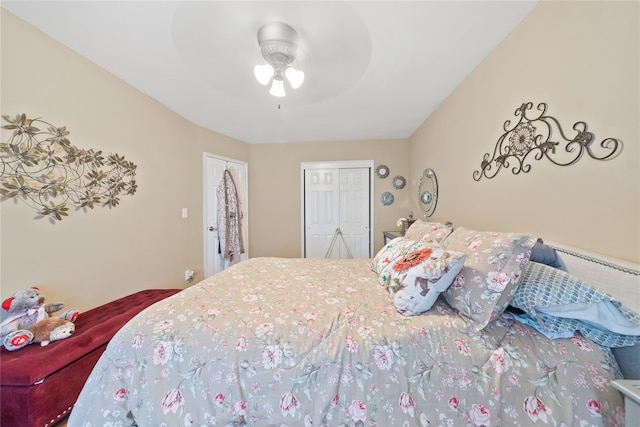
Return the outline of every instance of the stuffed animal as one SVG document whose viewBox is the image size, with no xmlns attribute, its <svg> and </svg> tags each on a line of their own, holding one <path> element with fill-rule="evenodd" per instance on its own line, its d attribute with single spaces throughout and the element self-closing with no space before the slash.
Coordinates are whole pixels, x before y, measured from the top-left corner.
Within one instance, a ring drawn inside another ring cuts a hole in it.
<svg viewBox="0 0 640 427">
<path fill-rule="evenodd" d="M 45 346 L 54 341 L 69 337 L 75 332 L 75 324 L 70 321 L 56 317 L 54 318 L 47 318 L 37 323 L 30 331 L 33 335 L 31 342 L 41 344 L 41 346 Z"/>
<path fill-rule="evenodd" d="M 0 324 L 0 339 L 8 350 L 17 350 L 32 342 L 33 338 L 33 334 L 30 330 L 39 322 L 50 317 L 50 314 L 60 310 L 64 307 L 64 303 L 51 303 L 45 304 L 45 297 L 40 293 L 38 288 L 33 287 L 29 289 L 17 291 L 13 296 L 5 300 L 2 304 L 2 308 L 11 315 Z M 78 317 L 78 310 L 71 309 L 59 316 L 59 318 L 72 322 Z"/>
</svg>

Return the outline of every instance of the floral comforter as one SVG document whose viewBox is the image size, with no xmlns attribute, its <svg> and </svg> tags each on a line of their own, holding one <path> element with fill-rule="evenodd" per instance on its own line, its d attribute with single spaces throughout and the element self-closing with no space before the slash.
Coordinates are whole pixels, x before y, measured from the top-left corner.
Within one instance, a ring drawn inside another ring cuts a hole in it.
<svg viewBox="0 0 640 427">
<path fill-rule="evenodd" d="M 68 427 L 85 426 L 423 426 L 527 426 L 531 425 L 582 426 L 619 426 L 624 424 L 623 398 L 608 385 L 615 372 L 598 346 L 581 337 L 551 341 L 506 313 L 475 335 L 466 335 L 464 321 L 441 299 L 423 316 L 404 317 L 396 311 L 388 293 L 370 269 L 370 259 L 348 260 L 254 258 L 240 263 L 143 311 L 116 334 L 86 383 L 69 419 Z"/>
</svg>

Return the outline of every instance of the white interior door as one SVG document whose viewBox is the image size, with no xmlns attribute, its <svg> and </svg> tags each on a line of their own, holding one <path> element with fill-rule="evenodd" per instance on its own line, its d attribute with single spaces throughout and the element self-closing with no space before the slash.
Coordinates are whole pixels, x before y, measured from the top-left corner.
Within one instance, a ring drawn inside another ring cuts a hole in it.
<svg viewBox="0 0 640 427">
<path fill-rule="evenodd" d="M 371 204 L 372 184 L 371 173 L 373 164 L 369 162 L 332 162 L 328 163 L 303 163 L 303 256 L 310 258 L 324 258 L 329 251 L 329 258 L 346 258 L 351 255 L 355 258 L 366 258 L 371 257 L 372 250 L 371 225 L 373 221 Z"/>
<path fill-rule="evenodd" d="M 340 211 L 339 226 L 346 243 L 354 258 L 370 258 L 370 225 L 369 221 L 370 203 L 370 168 L 348 168 L 346 169 L 340 169 L 340 185 L 339 190 L 340 196 L 339 213 Z M 340 258 L 345 258 L 344 249 L 344 245 L 341 245 Z"/>
<path fill-rule="evenodd" d="M 311 169 L 305 171 L 305 194 L 304 198 L 305 210 L 304 219 L 306 226 L 305 258 L 324 258 L 339 223 L 339 169 Z"/>
<path fill-rule="evenodd" d="M 223 178 L 226 168 L 231 169 L 233 177 L 237 179 L 236 185 L 241 204 L 242 220 L 242 234 L 245 253 L 241 255 L 240 261 L 248 258 L 248 185 L 247 163 L 215 155 L 204 153 L 204 227 L 204 277 L 208 277 L 228 267 L 230 262 L 224 258 L 220 252 L 220 239 L 218 233 L 218 201 L 216 190 Z"/>
</svg>

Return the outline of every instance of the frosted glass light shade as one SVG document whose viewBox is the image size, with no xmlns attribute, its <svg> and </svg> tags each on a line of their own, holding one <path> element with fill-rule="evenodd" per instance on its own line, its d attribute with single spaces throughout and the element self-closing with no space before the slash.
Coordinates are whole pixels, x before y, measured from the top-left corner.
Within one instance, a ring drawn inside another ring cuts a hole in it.
<svg viewBox="0 0 640 427">
<path fill-rule="evenodd" d="M 273 76 L 274 72 L 274 68 L 269 64 L 265 64 L 263 65 L 256 65 L 254 68 L 254 74 L 257 80 L 263 85 L 267 85 Z"/>
<path fill-rule="evenodd" d="M 304 80 L 304 72 L 295 69 L 291 67 L 288 67 L 285 72 L 285 75 L 290 84 L 293 89 L 296 89 L 300 87 Z"/>
<path fill-rule="evenodd" d="M 285 81 L 281 80 L 274 79 L 272 85 L 272 86 L 269 92 L 272 95 L 278 97 L 283 97 L 287 94 L 285 92 L 284 82 Z"/>
</svg>

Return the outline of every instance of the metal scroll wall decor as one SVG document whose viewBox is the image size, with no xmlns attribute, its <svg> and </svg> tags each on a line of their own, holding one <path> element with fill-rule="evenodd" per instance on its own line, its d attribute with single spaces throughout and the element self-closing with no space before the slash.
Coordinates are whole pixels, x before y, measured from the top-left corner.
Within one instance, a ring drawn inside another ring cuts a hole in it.
<svg viewBox="0 0 640 427">
<path fill-rule="evenodd" d="M 489 179 L 495 177 L 501 169 L 511 167 L 511 161 L 515 163 L 512 169 L 513 174 L 527 173 L 532 169 L 529 160 L 530 154 L 536 161 L 545 158 L 559 166 L 570 166 L 577 162 L 585 152 L 592 158 L 596 160 L 607 160 L 618 154 L 622 149 L 622 142 L 614 138 L 606 138 L 600 142 L 598 150 L 603 152 L 600 156 L 593 151 L 594 134 L 587 131 L 587 124 L 581 120 L 573 125 L 576 134 L 572 139 L 566 135 L 556 118 L 546 115 L 547 103 L 539 103 L 537 107 L 538 113 L 531 111 L 533 103 L 523 103 L 513 114 L 520 119 L 513 126 L 510 119 L 505 122 L 503 128 L 505 132 L 500 136 L 492 153 L 485 153 L 481 165 L 481 169 L 473 172 L 473 179 L 479 181 L 483 176 Z M 554 140 L 553 131 L 556 127 L 562 140 Z"/>
<path fill-rule="evenodd" d="M 96 206 L 116 207 L 119 203 L 120 194 L 133 195 L 136 191 L 135 173 L 137 166 L 118 154 L 110 154 L 105 158 L 100 151 L 81 149 L 73 146 L 67 138 L 69 131 L 64 127 L 56 127 L 39 118 L 29 120 L 24 113 L 15 117 L 1 116 L 8 123 L 1 128 L 14 131 L 6 143 L 0 143 L 0 192 L 3 200 L 9 198 L 21 199 L 36 210 L 40 217 L 49 217 L 51 222 L 59 221 L 68 216 L 69 206 L 74 206 L 76 210 L 88 208 L 92 209 Z M 47 130 L 40 130 L 41 126 Z"/>
</svg>

